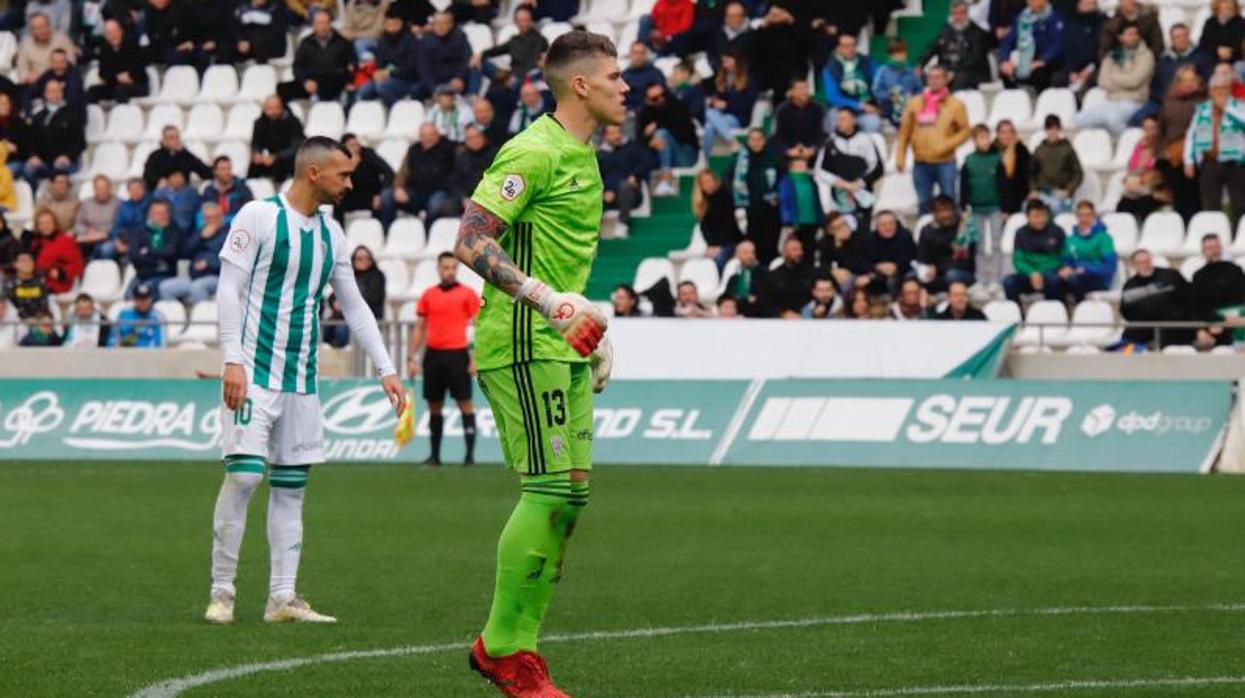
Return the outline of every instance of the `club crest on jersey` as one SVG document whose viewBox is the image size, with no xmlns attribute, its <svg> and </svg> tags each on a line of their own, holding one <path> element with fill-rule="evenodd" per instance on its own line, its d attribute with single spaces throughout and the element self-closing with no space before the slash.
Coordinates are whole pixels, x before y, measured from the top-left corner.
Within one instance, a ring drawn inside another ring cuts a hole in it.
<svg viewBox="0 0 1245 698">
<path fill-rule="evenodd" d="M 500 189 L 500 196 L 507 201 L 514 201 L 522 194 L 526 187 L 525 181 L 521 175 L 517 174 L 508 174 L 503 180 Z"/>
<path fill-rule="evenodd" d="M 240 253 L 249 247 L 251 240 L 249 233 L 241 229 L 236 229 L 230 237 L 229 242 L 230 249 L 235 252 Z"/>
<path fill-rule="evenodd" d="M 559 436 L 555 435 L 550 440 L 551 449 L 556 457 L 561 457 L 565 447 L 563 439 Z"/>
</svg>

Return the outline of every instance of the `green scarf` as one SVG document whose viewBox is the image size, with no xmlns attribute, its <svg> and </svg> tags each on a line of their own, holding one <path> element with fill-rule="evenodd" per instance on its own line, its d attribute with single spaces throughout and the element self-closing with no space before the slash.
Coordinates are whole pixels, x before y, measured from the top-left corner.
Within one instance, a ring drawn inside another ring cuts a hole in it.
<svg viewBox="0 0 1245 698">
<path fill-rule="evenodd" d="M 836 52 L 834 56 L 843 69 L 843 76 L 840 82 L 840 89 L 846 95 L 859 101 L 869 100 L 870 96 L 870 87 L 866 76 L 860 66 L 860 61 L 859 57 L 850 60 L 845 59 Z"/>
</svg>

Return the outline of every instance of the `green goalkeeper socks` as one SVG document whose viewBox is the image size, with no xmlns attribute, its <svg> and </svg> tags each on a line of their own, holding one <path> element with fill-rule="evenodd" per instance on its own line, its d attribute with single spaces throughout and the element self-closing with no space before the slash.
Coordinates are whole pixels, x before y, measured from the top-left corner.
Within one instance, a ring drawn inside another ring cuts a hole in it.
<svg viewBox="0 0 1245 698">
<path fill-rule="evenodd" d="M 568 472 L 552 475 L 524 477 L 522 496 L 502 532 L 499 542 L 495 592 L 489 618 L 482 635 L 489 655 L 504 656 L 521 650 L 536 651 L 539 629 L 560 578 L 566 543 L 588 498 L 589 485 L 587 481 L 570 481 Z"/>
</svg>

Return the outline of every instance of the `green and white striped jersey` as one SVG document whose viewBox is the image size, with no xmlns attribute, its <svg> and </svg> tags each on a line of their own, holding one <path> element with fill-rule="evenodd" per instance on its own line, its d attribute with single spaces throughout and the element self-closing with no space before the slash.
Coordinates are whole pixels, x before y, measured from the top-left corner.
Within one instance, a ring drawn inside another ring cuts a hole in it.
<svg viewBox="0 0 1245 698">
<path fill-rule="evenodd" d="M 318 309 L 333 272 L 334 264 L 345 267 L 339 273 L 353 274 L 343 231 L 336 221 L 321 212 L 308 219 L 289 205 L 284 196 L 278 195 L 262 201 L 248 202 L 232 221 L 229 237 L 220 254 L 221 260 L 239 267 L 250 275 L 242 299 L 241 345 L 244 363 L 253 384 L 274 391 L 314 394 L 317 390 L 317 352 L 319 341 L 319 322 Z"/>
</svg>

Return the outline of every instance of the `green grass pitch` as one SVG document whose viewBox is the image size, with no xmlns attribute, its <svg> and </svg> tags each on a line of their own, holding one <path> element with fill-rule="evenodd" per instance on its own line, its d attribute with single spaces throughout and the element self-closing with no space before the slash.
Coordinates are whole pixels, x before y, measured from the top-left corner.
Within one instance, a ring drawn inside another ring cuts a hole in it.
<svg viewBox="0 0 1245 698">
<path fill-rule="evenodd" d="M 995 615 L 733 629 L 644 637 L 604 637 L 544 645 L 554 676 L 575 698 L 866 694 L 913 687 L 1042 685 L 1070 681 L 1136 682 L 1130 686 L 1055 687 L 1054 695 L 1135 696 L 1245 696 L 1245 683 L 1171 685 L 1148 682 L 1177 677 L 1245 677 L 1245 606 L 1211 609 L 1205 605 L 1245 603 L 1245 478 L 761 468 L 600 467 L 595 473 L 592 501 L 576 534 L 545 632 L 563 634 L 913 612 L 1125 606 L 1186 608 L 1140 612 Z M 0 463 L 0 696 L 126 696 L 150 684 L 211 669 L 337 652 L 469 642 L 485 618 L 490 597 L 496 537 L 518 493 L 512 476 L 495 467 L 431 470 L 395 465 L 329 465 L 312 473 L 300 592 L 342 621 L 336 627 L 268 626 L 261 621 L 268 570 L 264 523 L 266 488 L 253 502 L 241 568 L 237 626 L 212 628 L 200 620 L 207 594 L 211 512 L 220 478 L 219 465 L 175 463 L 110 464 L 105 463 Z M 189 690 L 186 696 L 490 696 L 493 690 L 468 670 L 464 651 L 456 650 L 320 664 L 235 678 Z M 998 687 L 976 695 L 1021 695 Z"/>
</svg>

